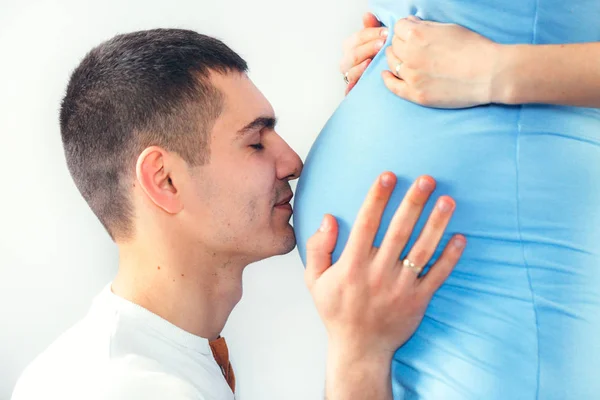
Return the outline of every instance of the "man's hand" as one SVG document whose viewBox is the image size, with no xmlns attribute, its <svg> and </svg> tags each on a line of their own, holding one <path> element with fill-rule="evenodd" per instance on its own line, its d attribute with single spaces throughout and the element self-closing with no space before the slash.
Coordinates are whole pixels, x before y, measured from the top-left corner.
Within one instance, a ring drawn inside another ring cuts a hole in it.
<svg viewBox="0 0 600 400">
<path fill-rule="evenodd" d="M 386 85 L 393 93 L 405 99 L 425 106 L 443 108 L 461 108 L 490 103 L 492 96 L 492 88 L 495 77 L 499 72 L 500 45 L 478 34 L 459 25 L 428 22 L 413 16 L 398 21 L 394 28 L 394 34 L 391 46 L 386 49 L 386 54 L 390 71 L 383 71 L 383 78 Z"/>
<path fill-rule="evenodd" d="M 345 94 L 348 94 L 358 81 L 373 58 L 383 46 L 388 34 L 388 28 L 382 28 L 380 23 L 373 14 L 368 13 L 363 16 L 363 29 L 355 33 L 345 41 L 343 48 L 344 52 L 342 60 L 340 63 L 340 72 L 347 77 L 348 81 Z"/>
<path fill-rule="evenodd" d="M 428 262 L 436 249 L 455 207 L 454 201 L 448 196 L 441 196 L 407 258 L 412 264 L 403 264 L 399 258 L 426 203 L 435 186 L 435 182 L 431 177 L 421 176 L 410 188 L 391 221 L 386 234 L 379 248 L 372 246 L 382 215 L 396 183 L 395 175 L 388 172 L 381 175 L 373 185 L 358 215 L 345 248 L 338 261 L 332 265 L 331 255 L 335 246 L 338 230 L 336 219 L 327 214 L 318 232 L 310 238 L 307 244 L 307 266 L 304 277 L 328 333 L 329 347 L 327 378 L 327 395 L 329 400 L 348 399 L 391 399 L 390 365 L 394 352 L 407 341 L 417 328 L 434 293 L 446 279 L 461 256 L 467 240 L 461 235 L 454 236 L 439 258 L 425 275 L 418 273 Z"/>
</svg>

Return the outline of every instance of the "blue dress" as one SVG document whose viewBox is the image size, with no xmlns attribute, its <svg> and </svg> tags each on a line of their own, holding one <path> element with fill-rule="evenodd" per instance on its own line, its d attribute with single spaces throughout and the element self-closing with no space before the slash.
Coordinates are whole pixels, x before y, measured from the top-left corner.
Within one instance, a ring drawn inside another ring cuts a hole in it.
<svg viewBox="0 0 600 400">
<path fill-rule="evenodd" d="M 340 225 L 340 234 L 333 261 L 339 257 L 359 208 L 373 180 L 386 169 L 397 173 L 399 181 L 374 244 L 379 245 L 392 215 L 409 185 L 418 175 L 429 174 L 438 181 L 437 189 L 415 232 L 421 228 L 436 198 L 445 193 L 456 199 L 457 209 L 442 244 L 454 233 L 465 233 L 469 243 L 455 271 L 434 297 L 416 334 L 396 352 L 392 366 L 394 399 L 452 400 L 457 399 L 513 400 L 522 399 L 600 399 L 600 109 L 535 104 L 515 106 L 489 105 L 457 110 L 445 110 L 422 107 L 396 97 L 385 88 L 380 73 L 389 67 L 381 50 L 358 83 L 327 122 L 308 155 L 296 193 L 294 222 L 299 252 L 305 263 L 305 242 L 317 229 L 324 213 L 333 213 Z M 398 19 L 412 14 L 428 20 L 457 23 L 500 43 L 551 44 L 600 41 L 600 0 L 372 0 L 370 9 L 390 29 Z"/>
</svg>

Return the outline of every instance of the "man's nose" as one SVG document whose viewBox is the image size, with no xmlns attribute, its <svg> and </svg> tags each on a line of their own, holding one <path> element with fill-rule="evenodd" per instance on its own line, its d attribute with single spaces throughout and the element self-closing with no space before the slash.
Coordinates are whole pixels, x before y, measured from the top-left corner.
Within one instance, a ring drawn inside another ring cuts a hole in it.
<svg viewBox="0 0 600 400">
<path fill-rule="evenodd" d="M 278 160 L 279 164 L 278 178 L 284 180 L 293 180 L 298 179 L 301 173 L 303 166 L 302 161 L 299 156 L 287 143 L 282 140 L 283 146 L 280 159 Z"/>
</svg>

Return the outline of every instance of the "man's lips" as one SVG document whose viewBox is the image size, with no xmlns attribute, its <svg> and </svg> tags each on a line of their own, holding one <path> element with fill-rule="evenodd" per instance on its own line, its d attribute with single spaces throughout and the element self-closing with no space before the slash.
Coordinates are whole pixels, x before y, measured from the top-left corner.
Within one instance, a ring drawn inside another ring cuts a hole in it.
<svg viewBox="0 0 600 400">
<path fill-rule="evenodd" d="M 276 208 L 278 206 L 289 205 L 289 203 L 291 200 L 293 196 L 293 194 L 290 194 L 284 198 L 279 202 L 275 204 Z"/>
</svg>

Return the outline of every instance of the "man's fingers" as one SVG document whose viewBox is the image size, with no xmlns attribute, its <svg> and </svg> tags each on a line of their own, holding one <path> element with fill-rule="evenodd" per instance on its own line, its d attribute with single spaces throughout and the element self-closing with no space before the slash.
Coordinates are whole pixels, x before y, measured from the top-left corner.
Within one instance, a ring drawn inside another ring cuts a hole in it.
<svg viewBox="0 0 600 400">
<path fill-rule="evenodd" d="M 319 230 L 308 239 L 306 248 L 307 262 L 305 273 L 305 278 L 307 286 L 311 288 L 315 280 L 317 279 L 331 266 L 332 260 L 331 256 L 336 244 L 338 233 L 338 227 L 336 219 L 330 215 L 325 215 Z"/>
<path fill-rule="evenodd" d="M 408 242 L 415 226 L 431 194 L 435 188 L 435 181 L 432 177 L 426 176 L 422 176 L 417 179 L 409 189 L 393 217 L 380 247 L 377 257 L 382 259 L 382 265 L 396 265 L 402 251 Z"/>
<path fill-rule="evenodd" d="M 442 254 L 436 262 L 425 275 L 421 280 L 419 286 L 427 295 L 430 298 L 434 293 L 446 280 L 458 262 L 463 253 L 466 243 L 466 238 L 461 235 L 455 235 L 448 243 Z"/>
<path fill-rule="evenodd" d="M 453 199 L 447 196 L 441 196 L 438 200 L 425 225 L 419 236 L 410 250 L 407 257 L 416 267 L 421 268 L 425 267 L 433 255 L 441 239 L 453 213 L 455 208 L 455 203 Z M 417 277 L 416 272 L 408 268 L 404 268 L 402 273 L 412 279 Z"/>
<path fill-rule="evenodd" d="M 381 25 L 380 21 L 376 18 L 374 14 L 370 13 L 365 13 L 362 19 L 364 28 L 378 27 L 382 26 Z"/>
<path fill-rule="evenodd" d="M 380 175 L 369 191 L 363 204 L 358 213 L 357 218 L 352 229 L 346 246 L 344 251 L 351 251 L 350 257 L 355 257 L 360 260 L 365 259 L 370 253 L 373 246 L 373 242 L 379 227 L 383 213 L 396 183 L 397 178 L 392 172 L 386 172 Z"/>
</svg>

